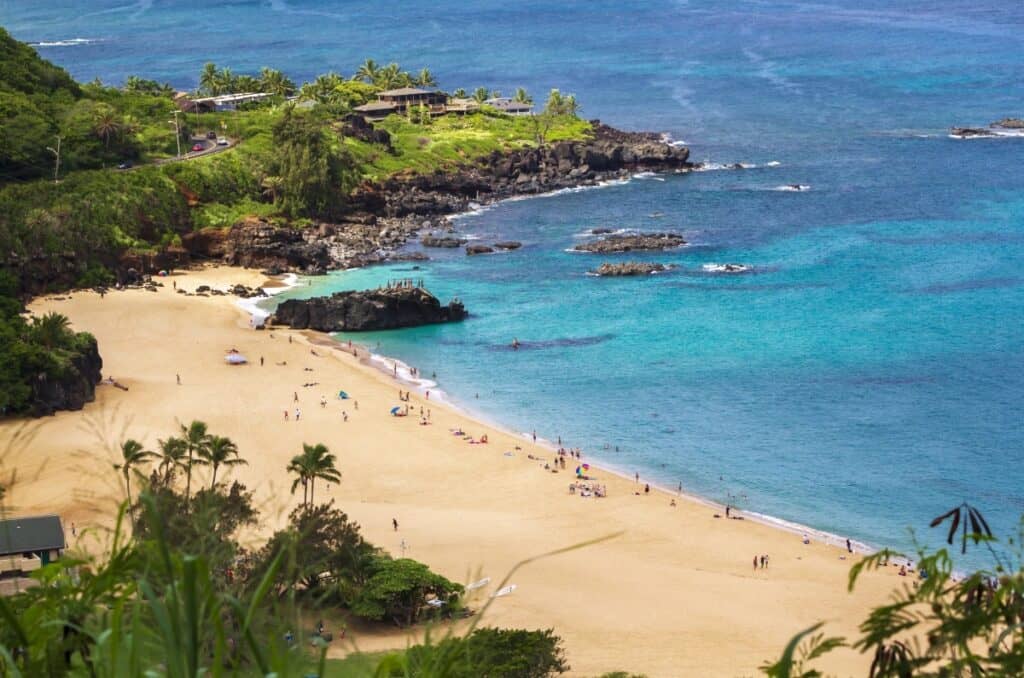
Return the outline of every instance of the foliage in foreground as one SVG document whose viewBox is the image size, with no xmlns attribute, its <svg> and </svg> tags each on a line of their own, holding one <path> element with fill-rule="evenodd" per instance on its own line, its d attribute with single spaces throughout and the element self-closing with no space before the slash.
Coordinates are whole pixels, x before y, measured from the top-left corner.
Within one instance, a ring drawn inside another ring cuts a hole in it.
<svg viewBox="0 0 1024 678">
<path fill-rule="evenodd" d="M 118 444 L 114 467 L 128 495 L 103 558 L 65 557 L 32 573 L 36 584 L 0 601 L 0 676 L 127 676 L 326 675 L 325 644 L 316 631 L 304 627 L 303 620 L 346 607 L 355 617 L 407 626 L 428 619 L 448 617 L 460 609 L 463 588 L 410 559 L 394 559 L 365 541 L 356 525 L 331 504 L 315 504 L 312 492 L 291 515 L 288 526 L 255 553 L 238 543 L 238 530 L 259 520 L 250 492 L 237 481 L 219 481 L 212 472 L 209 483 L 191 495 L 193 466 L 220 468 L 222 476 L 244 461 L 229 439 L 209 433 L 203 421 L 181 425 L 178 434 L 159 441 L 158 452 L 131 438 Z M 380 676 L 548 676 L 566 670 L 559 639 L 550 631 L 475 630 L 475 620 L 465 640 L 448 633 L 440 643 L 427 642 L 380 659 L 369 673 Z M 327 482 L 340 482 L 334 456 L 322 445 L 304 445 L 304 452 L 317 457 L 316 477 Z M 293 471 L 308 483 L 311 471 L 298 465 Z"/>
<path fill-rule="evenodd" d="M 996 551 L 999 544 L 981 513 L 966 502 L 931 521 L 934 528 L 948 521 L 947 544 L 959 543 L 961 553 L 966 553 L 969 544 L 984 545 L 990 558 L 989 567 L 961 576 L 954 570 L 952 558 L 946 548 L 931 553 L 920 547 L 917 559 L 918 580 L 902 585 L 889 603 L 873 609 L 860 626 L 861 637 L 852 643 L 852 647 L 872 657 L 871 678 L 903 678 L 911 676 L 1024 676 L 1024 572 L 1020 550 L 1024 529 L 1005 543 L 1015 551 L 1011 557 Z M 814 665 L 819 658 L 846 643 L 845 639 L 823 635 L 818 624 L 794 636 L 778 661 L 761 668 L 772 678 L 815 678 L 823 675 Z M 851 592 L 862 573 L 880 568 L 901 556 L 885 549 L 858 562 L 850 571 L 849 586 Z"/>
</svg>

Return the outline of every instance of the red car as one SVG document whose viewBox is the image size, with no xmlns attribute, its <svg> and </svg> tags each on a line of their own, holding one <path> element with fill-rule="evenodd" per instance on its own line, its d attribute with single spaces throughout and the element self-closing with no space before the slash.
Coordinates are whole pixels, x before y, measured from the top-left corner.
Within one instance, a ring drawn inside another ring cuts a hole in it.
<svg viewBox="0 0 1024 678">
<path fill-rule="evenodd" d="M 197 143 L 193 145 L 192 150 L 194 152 L 200 152 L 204 150 L 203 144 Z"/>
</svg>

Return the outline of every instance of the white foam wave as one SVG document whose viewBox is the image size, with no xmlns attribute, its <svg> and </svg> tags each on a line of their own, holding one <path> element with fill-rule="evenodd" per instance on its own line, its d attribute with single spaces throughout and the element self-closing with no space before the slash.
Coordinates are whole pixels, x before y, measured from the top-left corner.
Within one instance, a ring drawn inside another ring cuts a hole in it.
<svg viewBox="0 0 1024 678">
<path fill-rule="evenodd" d="M 270 316 L 271 312 L 265 309 L 260 304 L 268 297 L 253 297 L 240 299 L 235 303 L 248 313 L 252 319 L 252 326 L 258 326 L 263 324 L 266 319 Z M 266 287 L 262 290 L 270 297 L 283 293 L 299 285 L 299 279 L 297 275 L 293 273 L 289 273 L 280 279 L 281 286 L 275 287 Z"/>
<path fill-rule="evenodd" d="M 103 41 L 101 39 L 81 38 L 74 38 L 70 39 L 51 41 L 42 41 L 29 43 L 30 46 L 35 47 L 65 47 L 85 45 L 98 43 Z"/>
<path fill-rule="evenodd" d="M 1024 129 L 1005 129 L 991 128 L 986 130 L 987 134 L 966 135 L 948 134 L 948 138 L 959 140 L 992 139 L 1001 138 L 1024 138 Z"/>
<path fill-rule="evenodd" d="M 781 166 L 781 162 L 772 160 L 768 162 L 763 166 L 767 167 L 776 167 Z"/>
<path fill-rule="evenodd" d="M 710 263 L 702 265 L 702 270 L 706 272 L 719 273 L 740 273 L 749 271 L 752 268 L 748 265 L 743 264 L 727 263 L 723 264 L 719 263 Z"/>
<path fill-rule="evenodd" d="M 811 186 L 810 185 L 796 184 L 786 185 L 776 186 L 770 189 L 774 191 L 793 192 L 801 192 L 810 190 Z"/>
<path fill-rule="evenodd" d="M 414 375 L 411 366 L 398 359 L 378 354 L 371 353 L 370 361 L 377 367 L 397 378 L 401 381 L 412 385 L 420 392 L 430 391 L 430 399 L 443 402 L 447 399 L 444 391 L 437 388 L 437 380 Z"/>
<path fill-rule="evenodd" d="M 621 235 L 640 232 L 635 228 L 619 228 L 617 229 L 610 229 L 606 232 L 602 229 L 598 229 L 602 232 L 595 232 L 595 229 L 589 229 L 585 231 L 574 233 L 572 237 L 577 238 L 587 238 L 595 236 L 600 236 L 605 237 L 611 235 Z"/>
</svg>

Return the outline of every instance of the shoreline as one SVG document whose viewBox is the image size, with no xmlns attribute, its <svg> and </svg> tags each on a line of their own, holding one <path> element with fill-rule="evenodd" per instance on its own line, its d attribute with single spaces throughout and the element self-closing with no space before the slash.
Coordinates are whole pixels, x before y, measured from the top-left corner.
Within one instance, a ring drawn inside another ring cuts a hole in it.
<svg viewBox="0 0 1024 678">
<path fill-rule="evenodd" d="M 32 422 L 38 433 L 32 445 L 12 450 L 0 462 L 19 473 L 8 499 L 22 514 L 56 513 L 92 538 L 71 540 L 74 549 L 87 549 L 106 534 L 124 492 L 110 466 L 125 435 L 148 445 L 193 418 L 207 422 L 210 430 L 233 439 L 248 462 L 230 473 L 255 493 L 261 521 L 241 534 L 242 545 L 255 548 L 284 523 L 297 502 L 283 469 L 303 443 L 322 442 L 338 455 L 343 483 L 325 487 L 322 500 L 334 500 L 360 527 L 366 539 L 395 556 L 405 553 L 455 581 L 498 580 L 524 559 L 611 534 L 617 538 L 541 561 L 515 572 L 516 593 L 491 607 L 484 623 L 504 628 L 552 628 L 563 638 L 573 675 L 594 675 L 622 669 L 654 676 L 753 674 L 764 660 L 777 657 L 794 633 L 824 619 L 831 633 L 855 637 L 858 623 L 902 581 L 893 568 L 867 573 L 852 596 L 846 586 L 849 569 L 859 557 L 815 540 L 809 546 L 784 531 L 752 521 L 714 519 L 710 505 L 656 489 L 650 493 L 597 463 L 587 474 L 609 492 L 601 499 L 569 492 L 572 470 L 544 470 L 553 455 L 550 447 L 468 415 L 450 402 L 430 404 L 412 385 L 385 376 L 361 348 L 357 359 L 330 336 L 290 330 L 252 331 L 236 297 L 175 295 L 169 284 L 154 293 L 133 289 L 105 295 L 85 291 L 34 300 L 32 312 L 64 312 L 75 327 L 95 332 L 105 360 L 104 376 L 115 376 L 129 391 L 101 387 L 87 408 Z M 173 274 L 179 289 L 265 284 L 264 275 L 252 270 L 212 267 Z M 405 647 L 424 631 L 360 626 L 358 649 L 372 651 Z M 864 673 L 871 659 L 847 649 L 830 658 L 822 667 L 838 675 Z M 412 391 L 409 408 L 432 408 L 431 425 L 417 425 L 417 417 L 390 417 L 399 389 Z M 222 356 L 231 347 L 251 359 L 247 366 L 228 366 Z M 752 555 L 770 554 L 771 567 L 751 570 Z M 11 439 L 20 422 L 0 422 L 0 439 Z M 281 412 L 302 406 L 301 423 Z M 485 434 L 490 444 L 468 444 L 467 437 Z M 339 388 L 348 392 L 350 400 L 335 398 Z M 336 646 L 332 657 L 350 650 Z"/>
</svg>

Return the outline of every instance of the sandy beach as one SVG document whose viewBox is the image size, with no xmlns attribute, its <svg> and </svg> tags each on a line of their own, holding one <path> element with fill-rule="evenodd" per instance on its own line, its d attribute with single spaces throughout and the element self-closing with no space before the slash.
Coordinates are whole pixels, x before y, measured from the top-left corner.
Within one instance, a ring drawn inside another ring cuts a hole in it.
<svg viewBox="0 0 1024 678">
<path fill-rule="evenodd" d="M 204 419 L 212 432 L 232 438 L 249 464 L 230 473 L 256 491 L 263 518 L 254 542 L 279 526 L 301 498 L 291 495 L 285 464 L 306 443 L 324 442 L 337 456 L 344 480 L 338 487 L 317 487 L 318 497 L 331 498 L 361 525 L 367 538 L 397 556 L 404 552 L 462 583 L 487 575 L 496 583 L 521 559 L 606 535 L 622 533 L 611 540 L 533 563 L 514 575 L 515 592 L 494 602 L 485 623 L 498 626 L 553 629 L 564 638 L 572 676 L 622 670 L 656 676 L 753 676 L 764 661 L 777 658 L 792 635 L 818 621 L 827 621 L 825 632 L 855 638 L 857 623 L 896 586 L 907 583 L 892 570 L 863 577 L 855 594 L 847 593 L 847 576 L 854 557 L 839 549 L 751 521 L 716 518 L 713 507 L 654 490 L 595 468 L 590 472 L 610 495 L 599 499 L 570 493 L 574 464 L 555 474 L 542 468 L 555 454 L 412 392 L 409 417 L 391 417 L 400 390 L 413 390 L 347 353 L 323 346 L 324 337 L 288 331 L 253 331 L 236 298 L 175 295 L 170 282 L 189 291 L 204 283 L 222 290 L 235 282 L 253 286 L 266 282 L 259 272 L 209 267 L 172 276 L 159 291 L 83 292 L 35 300 L 32 312 L 58 311 L 98 338 L 105 376 L 113 376 L 127 391 L 103 385 L 87 408 L 32 422 L 0 422 L 0 474 L 18 473 L 9 501 L 19 514 L 57 513 L 80 533 L 91 525 L 109 525 L 123 491 L 111 467 L 118 442 L 130 435 L 152 447 L 184 421 Z M 835 675 L 865 675 L 871 659 L 844 648 L 829 655 L 820 667 Z M 382 630 L 356 637 L 361 649 L 402 648 L 408 643 L 405 632 Z M 245 366 L 227 366 L 223 355 L 235 348 L 251 361 Z M 450 431 L 459 428 L 477 438 L 486 433 L 488 444 L 470 444 Z M 769 568 L 753 570 L 753 557 L 768 554 Z M 419 408 L 430 409 L 430 425 L 420 425 Z M 17 430 L 34 437 L 27 443 L 13 441 Z M 629 407 L 611 397 L 608 408 Z M 339 389 L 352 399 L 337 399 Z"/>
</svg>

